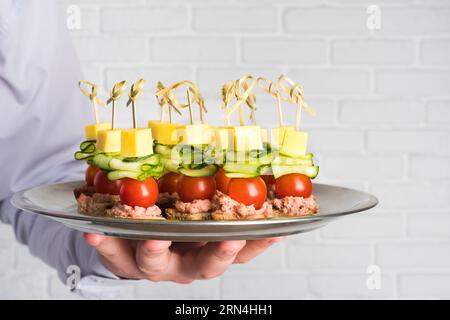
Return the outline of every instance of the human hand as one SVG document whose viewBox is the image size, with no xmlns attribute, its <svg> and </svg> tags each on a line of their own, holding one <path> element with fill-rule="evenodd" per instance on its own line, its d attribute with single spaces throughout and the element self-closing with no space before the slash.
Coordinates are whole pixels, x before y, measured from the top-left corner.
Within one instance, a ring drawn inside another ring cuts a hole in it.
<svg viewBox="0 0 450 320">
<path fill-rule="evenodd" d="M 199 279 L 211 279 L 221 275 L 234 263 L 246 263 L 263 252 L 274 243 L 281 241 L 285 237 L 270 238 L 258 240 L 246 240 L 214 242 L 203 242 L 187 243 L 153 240 L 130 240 L 94 234 L 85 234 L 85 241 L 97 250 L 105 267 L 119 277 L 130 279 L 146 279 L 152 281 L 169 281 L 187 284 Z"/>
</svg>

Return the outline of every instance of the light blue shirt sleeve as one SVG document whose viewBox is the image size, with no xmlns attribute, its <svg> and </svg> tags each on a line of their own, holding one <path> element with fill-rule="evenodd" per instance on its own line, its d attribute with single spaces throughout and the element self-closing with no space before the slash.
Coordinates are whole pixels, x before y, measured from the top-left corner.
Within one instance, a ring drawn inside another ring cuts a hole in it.
<svg viewBox="0 0 450 320">
<path fill-rule="evenodd" d="M 80 178 L 85 168 L 85 164 L 73 160 L 73 153 L 82 139 L 83 126 L 90 122 L 88 101 L 79 93 L 77 83 L 82 78 L 80 66 L 64 20 L 59 0 L 24 1 L 20 0 L 1 0 L 0 29 L 0 167 L 0 177 L 2 182 L 0 186 L 0 217 L 3 222 L 11 224 L 18 240 L 29 247 L 30 252 L 57 270 L 61 281 L 66 282 L 68 275 L 67 271 L 70 266 L 79 266 L 81 278 L 74 291 L 85 297 L 94 298 L 114 298 L 129 281 L 120 280 L 103 266 L 96 251 L 85 243 L 82 233 L 68 228 L 57 222 L 44 217 L 20 211 L 11 206 L 9 200 L 13 193 L 23 189 L 42 184 Z"/>
</svg>

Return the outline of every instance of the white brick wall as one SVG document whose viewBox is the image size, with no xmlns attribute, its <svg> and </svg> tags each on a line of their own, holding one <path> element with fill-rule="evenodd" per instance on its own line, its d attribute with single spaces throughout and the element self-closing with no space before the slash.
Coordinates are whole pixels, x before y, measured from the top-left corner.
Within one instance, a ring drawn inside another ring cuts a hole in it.
<svg viewBox="0 0 450 320">
<path fill-rule="evenodd" d="M 369 213 L 343 218 L 320 230 L 290 238 L 247 265 L 235 266 L 222 278 L 186 286 L 167 283 L 145 284 L 130 288 L 124 298 L 369 298 L 450 298 L 450 130 L 450 2 L 422 0 L 245 0 L 132 0 L 62 0 L 67 4 L 79 4 L 82 10 L 82 29 L 71 31 L 87 78 L 100 84 L 103 92 L 118 80 L 145 77 L 152 88 L 158 79 L 167 83 L 187 78 L 197 81 L 206 97 L 211 117 L 218 123 L 219 86 L 227 80 L 249 73 L 273 78 L 284 71 L 304 85 L 306 98 L 319 114 L 314 119 L 305 115 L 304 123 L 310 134 L 310 146 L 322 167 L 319 180 L 368 190 L 380 197 L 380 206 Z M 73 297 L 59 282 L 55 274 L 16 243 L 7 226 L 0 226 L 0 289 L 0 298 L 50 298 Z M 379 4 L 381 8 L 381 30 L 368 30 L 366 9 L 369 4 Z M 144 94 L 138 111 L 143 119 L 156 116 L 159 111 L 150 92 Z M 382 273 L 381 290 L 368 290 L 366 268 L 371 264 L 379 265 Z M 272 100 L 259 94 L 259 108 L 265 110 L 256 115 L 262 123 L 271 122 L 275 114 Z M 120 107 L 119 119 L 129 121 L 129 110 Z"/>
</svg>

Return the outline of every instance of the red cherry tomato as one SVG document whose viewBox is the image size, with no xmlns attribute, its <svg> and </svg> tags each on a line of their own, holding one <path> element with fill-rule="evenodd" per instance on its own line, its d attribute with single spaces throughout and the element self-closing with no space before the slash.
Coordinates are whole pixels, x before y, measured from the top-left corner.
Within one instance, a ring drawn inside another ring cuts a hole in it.
<svg viewBox="0 0 450 320">
<path fill-rule="evenodd" d="M 101 170 L 97 166 L 90 164 L 86 170 L 85 175 L 85 180 L 87 185 L 89 186 L 93 186 L 94 185 L 94 181 L 95 175 Z"/>
<path fill-rule="evenodd" d="M 177 187 L 177 192 L 179 196 L 181 201 L 186 202 L 191 202 L 197 199 L 212 199 L 215 193 L 216 189 L 216 185 L 215 181 L 214 176 L 204 177 L 195 177 L 183 176 L 180 180 Z"/>
<path fill-rule="evenodd" d="M 107 176 L 107 173 L 101 170 L 95 175 L 94 182 L 95 192 L 98 193 L 108 194 L 115 195 L 119 195 L 120 193 L 120 189 L 122 182 L 122 180 L 109 180 Z"/>
<path fill-rule="evenodd" d="M 137 206 L 146 208 L 154 205 L 158 197 L 158 186 L 155 180 L 151 177 L 144 181 L 141 181 L 129 178 L 124 179 L 120 188 L 120 195 L 121 203 L 131 206 Z"/>
<path fill-rule="evenodd" d="M 260 209 L 264 203 L 266 199 L 267 195 L 267 188 L 265 183 L 262 178 L 258 177 L 254 178 L 232 178 L 228 186 L 228 195 L 233 199 L 237 201 L 246 205 L 254 205 L 255 209 Z"/>
<path fill-rule="evenodd" d="M 172 194 L 176 192 L 178 183 L 180 180 L 182 176 L 179 174 L 173 172 L 169 172 L 165 174 L 158 180 L 158 182 L 159 192 Z"/>
<path fill-rule="evenodd" d="M 301 197 L 309 197 L 312 193 L 312 186 L 311 179 L 305 175 L 296 173 L 288 174 L 280 177 L 276 179 L 275 188 L 275 193 L 277 198 L 283 198 L 288 196 Z"/>
<path fill-rule="evenodd" d="M 215 178 L 217 189 L 218 190 L 225 194 L 227 194 L 228 190 L 228 185 L 231 179 L 225 175 L 225 172 L 222 168 L 216 173 Z"/>
<path fill-rule="evenodd" d="M 275 184 L 276 180 L 273 175 L 263 175 L 261 176 L 264 181 L 265 182 L 267 187 L 268 187 Z"/>
</svg>

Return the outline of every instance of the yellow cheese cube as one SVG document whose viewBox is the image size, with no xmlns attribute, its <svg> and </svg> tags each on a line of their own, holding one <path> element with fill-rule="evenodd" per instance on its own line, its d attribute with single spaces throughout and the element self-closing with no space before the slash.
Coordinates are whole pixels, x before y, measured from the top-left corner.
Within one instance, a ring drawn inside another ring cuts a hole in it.
<svg viewBox="0 0 450 320">
<path fill-rule="evenodd" d="M 277 147 L 281 146 L 283 143 L 283 139 L 284 141 L 286 131 L 293 131 L 295 127 L 291 126 L 284 126 L 282 127 L 272 128 L 271 131 L 271 142 L 272 146 Z"/>
<path fill-rule="evenodd" d="M 237 151 L 249 151 L 255 149 L 263 149 L 260 126 L 248 125 L 250 126 L 238 126 L 234 127 L 234 149 Z"/>
<path fill-rule="evenodd" d="M 261 128 L 261 138 L 263 142 L 263 143 L 267 143 L 269 142 L 268 131 L 267 129 L 263 128 Z"/>
<path fill-rule="evenodd" d="M 215 148 L 221 150 L 232 149 L 233 147 L 232 143 L 233 139 L 233 127 L 219 127 L 212 129 L 214 130 L 213 143 Z"/>
<path fill-rule="evenodd" d="M 148 126 L 152 131 L 153 138 L 158 141 L 158 143 L 169 145 L 173 145 L 178 144 L 179 140 L 179 135 L 178 130 L 183 127 L 181 124 L 164 122 L 153 120 L 148 121 Z"/>
<path fill-rule="evenodd" d="M 111 153 L 119 153 L 121 149 L 121 129 L 116 129 L 112 130 L 102 130 L 98 132 L 97 137 L 97 148 L 100 152 Z"/>
<path fill-rule="evenodd" d="M 195 124 L 191 125 L 187 125 L 181 130 L 182 134 L 182 144 L 190 145 L 194 145 L 209 144 L 212 142 L 213 129 L 211 125 L 203 124 Z"/>
<path fill-rule="evenodd" d="M 141 128 L 139 129 L 132 129 L 122 130 L 121 137 L 121 148 L 120 155 L 123 157 L 141 157 L 149 155 L 153 153 L 153 141 L 152 132 L 150 128 Z"/>
<path fill-rule="evenodd" d="M 280 153 L 289 156 L 293 156 L 293 157 L 306 155 L 306 150 L 308 138 L 308 133 L 304 132 L 292 130 L 286 130 L 284 140 L 281 148 Z"/>
<path fill-rule="evenodd" d="M 86 125 L 84 128 L 85 132 L 85 136 L 86 140 L 97 140 L 97 133 L 102 130 L 108 130 L 112 128 L 111 123 L 98 123 L 94 124 Z"/>
</svg>

